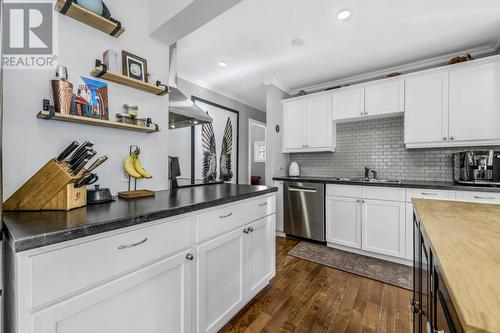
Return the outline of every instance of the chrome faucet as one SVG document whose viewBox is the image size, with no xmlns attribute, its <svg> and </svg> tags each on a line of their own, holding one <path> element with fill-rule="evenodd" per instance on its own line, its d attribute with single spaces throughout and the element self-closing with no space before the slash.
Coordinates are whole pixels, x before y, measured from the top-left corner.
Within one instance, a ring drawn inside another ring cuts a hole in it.
<svg viewBox="0 0 500 333">
<path fill-rule="evenodd" d="M 372 173 L 373 179 L 377 179 L 377 171 L 374 170 L 367 167 L 365 167 L 365 177 L 366 179 L 370 179 L 370 173 Z"/>
</svg>

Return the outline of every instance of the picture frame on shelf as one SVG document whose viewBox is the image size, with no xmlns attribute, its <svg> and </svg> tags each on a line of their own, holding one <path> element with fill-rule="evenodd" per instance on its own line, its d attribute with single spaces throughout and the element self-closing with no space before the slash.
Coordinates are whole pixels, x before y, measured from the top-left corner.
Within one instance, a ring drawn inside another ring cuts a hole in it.
<svg viewBox="0 0 500 333">
<path fill-rule="evenodd" d="M 138 56 L 133 54 L 126 51 L 122 51 L 122 63 L 123 75 L 143 82 L 148 83 L 147 68 L 147 60 Z"/>
</svg>

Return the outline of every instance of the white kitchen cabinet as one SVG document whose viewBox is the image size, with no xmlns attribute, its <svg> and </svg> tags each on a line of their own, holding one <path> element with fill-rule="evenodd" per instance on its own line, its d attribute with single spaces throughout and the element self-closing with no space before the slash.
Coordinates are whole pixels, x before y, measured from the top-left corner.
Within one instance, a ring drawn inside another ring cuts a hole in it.
<svg viewBox="0 0 500 333">
<path fill-rule="evenodd" d="M 451 70 L 449 74 L 449 107 L 450 111 L 449 128 L 450 135 L 449 140 L 459 144 L 462 142 L 473 144 L 496 144 L 500 143 L 500 100 L 499 96 L 500 86 L 500 61 L 478 65 L 473 65 Z"/>
<path fill-rule="evenodd" d="M 388 201 L 368 199 L 362 199 L 362 249 L 372 252 L 387 255 L 403 258 L 406 256 L 406 234 L 405 223 L 406 219 L 404 202 Z"/>
<path fill-rule="evenodd" d="M 275 214 L 271 215 L 197 246 L 197 332 L 216 332 L 222 327 L 245 305 L 247 301 L 258 293 L 269 281 L 275 274 Z"/>
<path fill-rule="evenodd" d="M 247 285 L 246 298 L 252 298 L 265 287 L 270 279 L 275 275 L 275 215 L 272 215 L 250 224 L 247 228 L 249 232 L 247 237 L 246 278 Z"/>
<path fill-rule="evenodd" d="M 405 111 L 404 98 L 404 80 L 397 78 L 390 78 L 372 83 L 365 86 L 365 116 L 375 116 L 401 113 Z"/>
<path fill-rule="evenodd" d="M 425 75 L 419 75 L 407 78 L 405 89 L 406 96 L 405 101 L 405 114 L 404 141 L 407 146 L 414 144 L 441 144 L 448 139 L 448 72 L 439 72 Z"/>
<path fill-rule="evenodd" d="M 305 125 L 304 120 L 306 109 L 306 102 L 303 98 L 299 100 L 296 100 L 284 102 L 282 106 L 282 137 L 283 151 L 301 149 L 305 149 Z"/>
<path fill-rule="evenodd" d="M 318 95 L 306 99 L 305 125 L 306 127 L 305 133 L 306 133 L 306 144 L 308 149 L 324 149 L 328 150 L 332 149 L 333 122 L 332 121 L 332 100 L 330 95 Z"/>
<path fill-rule="evenodd" d="M 25 332 L 42 333 L 105 333 L 114 332 L 127 333 L 146 332 L 151 333 L 174 332 L 194 332 L 193 307 L 194 302 L 192 298 L 194 262 L 186 258 L 191 254 L 189 249 L 181 253 L 165 259 L 127 275 L 48 307 L 33 314 L 30 325 L 31 329 Z"/>
<path fill-rule="evenodd" d="M 326 196 L 326 241 L 332 243 L 355 248 L 361 248 L 361 200 L 357 198 L 353 198 L 336 196 Z"/>
<path fill-rule="evenodd" d="M 278 188 L 278 190 L 276 194 L 276 231 L 279 232 L 283 233 L 284 231 L 284 218 L 283 211 L 284 207 L 283 194 L 283 181 L 273 181 L 273 186 Z"/>
<path fill-rule="evenodd" d="M 197 320 L 197 333 L 215 332 L 223 326 L 241 307 L 244 304 L 246 283 L 245 278 L 245 268 L 246 244 L 245 240 L 247 235 L 244 231 L 246 227 L 240 228 L 207 242 L 197 246 Z"/>
<path fill-rule="evenodd" d="M 456 191 L 456 199 L 462 201 L 481 203 L 494 204 L 500 204 L 500 193 L 496 192 L 486 192 L 466 191 Z"/>
<path fill-rule="evenodd" d="M 283 121 L 283 129 L 282 133 L 283 145 L 283 153 L 298 152 L 334 151 L 335 147 L 336 133 L 334 124 L 332 120 L 332 103 L 330 94 L 320 94 L 289 101 L 283 101 L 282 113 Z"/>
<path fill-rule="evenodd" d="M 340 88 L 340 90 L 334 92 L 332 96 L 332 119 L 336 121 L 340 121 L 352 119 L 357 118 L 364 116 L 365 112 L 365 93 L 364 88 L 360 87 L 350 87 L 348 88 Z"/>
<path fill-rule="evenodd" d="M 406 259 L 413 261 L 413 253 L 414 249 L 413 242 L 414 233 L 413 226 L 414 228 L 413 209 L 413 204 L 411 203 L 406 203 L 406 215 L 405 226 L 406 232 L 405 230 L 406 238 Z"/>
</svg>

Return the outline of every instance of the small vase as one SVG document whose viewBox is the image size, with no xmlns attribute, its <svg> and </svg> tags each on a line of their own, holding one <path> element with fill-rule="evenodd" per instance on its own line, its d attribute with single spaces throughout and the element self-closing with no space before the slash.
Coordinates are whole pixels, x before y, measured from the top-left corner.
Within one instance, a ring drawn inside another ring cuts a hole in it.
<svg viewBox="0 0 500 333">
<path fill-rule="evenodd" d="M 103 4 L 102 0 L 77 0 L 77 4 L 86 9 L 98 15 L 102 15 L 103 11 Z"/>
</svg>

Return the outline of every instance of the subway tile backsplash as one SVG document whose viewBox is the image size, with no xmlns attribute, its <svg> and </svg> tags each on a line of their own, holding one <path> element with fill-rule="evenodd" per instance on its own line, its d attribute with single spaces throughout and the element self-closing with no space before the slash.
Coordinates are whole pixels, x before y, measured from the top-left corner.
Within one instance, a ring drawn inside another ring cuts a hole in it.
<svg viewBox="0 0 500 333">
<path fill-rule="evenodd" d="M 406 150 L 404 146 L 404 117 L 397 117 L 337 124 L 337 147 L 335 153 L 298 153 L 290 154 L 290 160 L 299 163 L 301 170 L 301 175 L 305 176 L 334 177 L 358 177 L 364 175 L 364 166 L 377 170 L 379 178 L 426 181 L 453 181 L 452 166 L 452 153 L 464 149 L 418 149 Z"/>
</svg>

